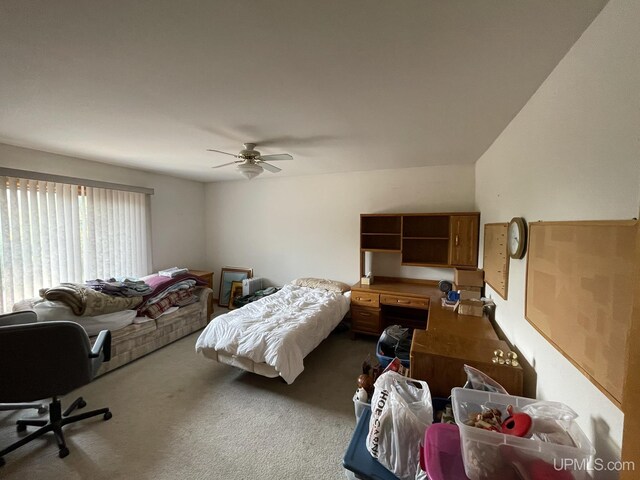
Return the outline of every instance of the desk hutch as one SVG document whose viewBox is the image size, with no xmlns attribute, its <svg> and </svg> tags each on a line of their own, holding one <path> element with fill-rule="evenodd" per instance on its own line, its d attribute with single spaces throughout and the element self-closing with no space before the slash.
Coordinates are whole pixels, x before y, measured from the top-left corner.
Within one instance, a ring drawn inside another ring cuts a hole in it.
<svg viewBox="0 0 640 480">
<path fill-rule="evenodd" d="M 352 286 L 351 308 L 352 334 L 380 335 L 387 326 L 397 324 L 414 329 L 410 355 L 411 377 L 428 381 L 433 396 L 448 397 L 452 388 L 464 384 L 465 377 L 463 366 L 467 364 L 482 370 L 504 386 L 512 394 L 521 395 L 523 386 L 523 368 L 494 364 L 491 360 L 495 349 L 510 350 L 506 342 L 499 339 L 488 318 L 460 315 L 441 306 L 442 293 L 437 287 L 437 281 L 394 278 L 376 276 L 371 286 L 359 282 Z M 360 220 L 361 277 L 363 273 L 363 256 L 366 251 L 400 254 L 402 265 L 448 268 L 476 268 L 478 256 L 479 212 L 459 212 L 453 213 L 406 214 L 362 214 Z"/>
</svg>

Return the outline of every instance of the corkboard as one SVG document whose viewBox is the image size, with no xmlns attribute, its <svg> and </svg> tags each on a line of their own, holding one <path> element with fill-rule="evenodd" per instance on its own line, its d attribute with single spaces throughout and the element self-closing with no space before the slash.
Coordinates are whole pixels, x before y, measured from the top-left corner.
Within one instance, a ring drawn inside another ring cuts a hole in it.
<svg viewBox="0 0 640 480">
<path fill-rule="evenodd" d="M 636 466 L 640 465 L 640 417 L 637 413 L 637 407 L 640 403 L 640 366 L 640 348 L 636 347 L 640 339 L 640 226 L 637 230 L 636 257 L 634 264 L 635 271 L 633 303 L 632 323 L 627 352 L 627 369 L 623 402 L 624 420 L 622 447 L 622 462 L 633 462 Z M 637 480 L 637 472 L 628 469 L 620 473 L 620 480 Z"/>
<path fill-rule="evenodd" d="M 509 257 L 507 247 L 507 241 L 508 223 L 493 223 L 484 225 L 484 248 L 483 265 L 485 280 L 503 299 L 507 300 L 508 288 Z"/>
<path fill-rule="evenodd" d="M 619 407 L 622 403 L 627 363 L 628 340 L 632 323 L 632 306 L 634 267 L 638 221 L 586 221 L 582 222 L 539 222 L 530 224 L 528 254 L 525 316 L 532 325 Z"/>
</svg>

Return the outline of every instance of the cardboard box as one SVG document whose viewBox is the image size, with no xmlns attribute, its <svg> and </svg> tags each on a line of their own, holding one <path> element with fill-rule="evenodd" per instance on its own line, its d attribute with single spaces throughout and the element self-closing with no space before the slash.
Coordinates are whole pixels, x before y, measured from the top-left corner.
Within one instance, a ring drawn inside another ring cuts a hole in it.
<svg viewBox="0 0 640 480">
<path fill-rule="evenodd" d="M 480 300 L 481 296 L 480 290 L 477 286 L 476 288 L 478 289 L 471 289 L 474 287 L 470 287 L 469 289 L 466 288 L 458 290 L 460 300 L 468 300 L 473 299 Z"/>
<path fill-rule="evenodd" d="M 482 287 L 474 286 L 463 285 L 459 285 L 453 282 L 453 286 L 452 290 L 456 291 L 463 290 L 473 291 L 474 292 L 481 293 L 482 289 Z"/>
<path fill-rule="evenodd" d="M 482 287 L 484 284 L 484 272 L 482 269 L 470 270 L 465 270 L 454 268 L 454 283 L 461 286 L 471 286 Z"/>
<path fill-rule="evenodd" d="M 482 317 L 483 315 L 483 302 L 479 300 L 460 300 L 458 304 L 458 314 L 463 315 L 468 315 Z"/>
</svg>

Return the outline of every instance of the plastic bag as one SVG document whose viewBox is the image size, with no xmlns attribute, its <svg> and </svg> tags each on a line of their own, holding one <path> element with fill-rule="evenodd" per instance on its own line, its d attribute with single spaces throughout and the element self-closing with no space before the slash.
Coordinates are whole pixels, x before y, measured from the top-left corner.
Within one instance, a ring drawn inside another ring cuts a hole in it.
<svg viewBox="0 0 640 480">
<path fill-rule="evenodd" d="M 559 402 L 547 401 L 541 401 L 524 406 L 521 411 L 526 414 L 532 417 L 533 423 L 531 437 L 538 440 L 565 446 L 576 447 L 575 443 L 568 431 L 568 427 L 579 415 L 571 408 Z"/>
<path fill-rule="evenodd" d="M 464 388 L 476 390 L 485 391 L 503 394 L 508 394 L 508 392 L 497 382 L 481 371 L 475 368 L 465 364 L 464 366 L 464 370 L 467 376 L 467 380 L 464 386 Z"/>
<path fill-rule="evenodd" d="M 402 480 L 414 480 L 419 462 L 419 445 L 424 436 L 425 429 L 431 425 L 433 420 L 433 410 L 430 392 L 426 382 L 414 380 L 403 376 L 393 371 L 389 371 L 380 376 L 375 383 L 375 392 L 372 399 L 371 409 L 372 411 L 366 445 L 369 452 L 383 465 Z"/>
</svg>

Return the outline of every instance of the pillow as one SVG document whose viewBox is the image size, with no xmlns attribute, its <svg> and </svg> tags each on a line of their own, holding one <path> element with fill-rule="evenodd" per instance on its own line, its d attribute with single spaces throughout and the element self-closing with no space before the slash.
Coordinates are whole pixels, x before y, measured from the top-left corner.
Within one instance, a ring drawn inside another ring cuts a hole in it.
<svg viewBox="0 0 640 480">
<path fill-rule="evenodd" d="M 308 277 L 306 278 L 298 278 L 291 282 L 291 284 L 302 287 L 325 289 L 325 290 L 337 293 L 344 293 L 350 291 L 351 287 L 347 284 L 339 281 L 324 279 Z"/>
</svg>

